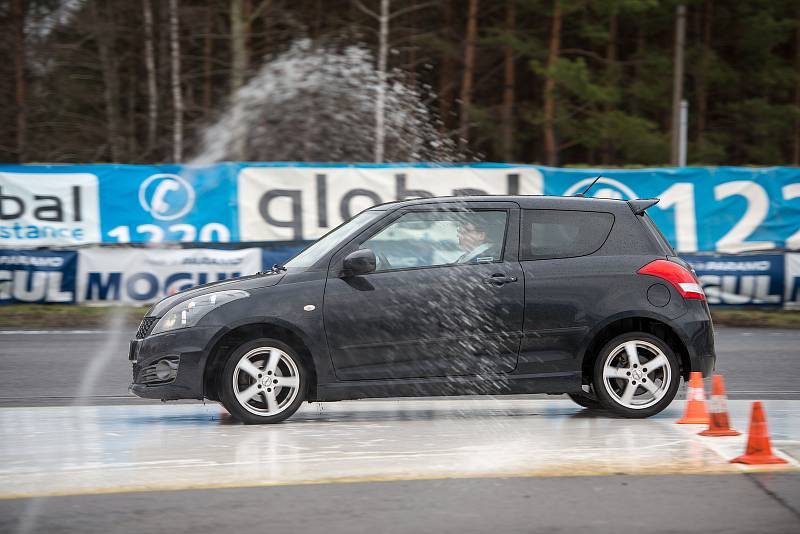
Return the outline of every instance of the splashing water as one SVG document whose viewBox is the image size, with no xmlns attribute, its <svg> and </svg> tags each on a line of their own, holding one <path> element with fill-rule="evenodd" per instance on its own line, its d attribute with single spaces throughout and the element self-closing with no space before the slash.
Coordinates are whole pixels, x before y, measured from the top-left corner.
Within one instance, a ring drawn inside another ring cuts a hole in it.
<svg viewBox="0 0 800 534">
<path fill-rule="evenodd" d="M 105 368 L 112 362 L 119 360 L 118 348 L 122 339 L 128 338 L 130 333 L 126 331 L 126 318 L 124 310 L 110 306 L 108 318 L 105 329 L 106 334 L 100 349 L 94 356 L 84 374 L 80 384 L 78 385 L 70 406 L 76 409 L 89 402 Z M 16 534 L 27 534 L 37 531 L 39 517 L 49 498 L 45 496 L 37 496 L 28 500 L 16 530 Z M 83 418 L 77 417 L 77 421 L 80 428 L 80 434 L 87 449 L 97 442 L 95 434 L 97 430 L 95 425 L 87 423 Z"/>
<path fill-rule="evenodd" d="M 339 47 L 314 45 L 307 38 L 296 42 L 284 53 L 267 62 L 250 82 L 238 90 L 219 120 L 204 132 L 200 149 L 191 164 L 206 164 L 227 160 L 359 162 L 372 160 L 375 135 L 375 101 L 379 80 L 371 52 L 362 46 Z M 386 90 L 385 161 L 411 161 L 452 162 L 466 159 L 453 140 L 437 131 L 435 119 L 425 104 L 420 90 L 404 82 L 405 77 L 400 70 L 390 72 Z"/>
</svg>

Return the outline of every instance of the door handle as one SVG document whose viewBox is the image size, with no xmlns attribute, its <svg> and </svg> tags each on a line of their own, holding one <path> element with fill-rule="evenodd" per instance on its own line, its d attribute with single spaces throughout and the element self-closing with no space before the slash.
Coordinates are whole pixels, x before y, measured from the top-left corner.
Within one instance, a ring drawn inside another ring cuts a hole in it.
<svg viewBox="0 0 800 534">
<path fill-rule="evenodd" d="M 505 284 L 515 282 L 518 280 L 516 276 L 507 276 L 501 273 L 496 273 L 491 276 L 483 279 L 485 284 L 490 285 L 501 286 Z"/>
</svg>

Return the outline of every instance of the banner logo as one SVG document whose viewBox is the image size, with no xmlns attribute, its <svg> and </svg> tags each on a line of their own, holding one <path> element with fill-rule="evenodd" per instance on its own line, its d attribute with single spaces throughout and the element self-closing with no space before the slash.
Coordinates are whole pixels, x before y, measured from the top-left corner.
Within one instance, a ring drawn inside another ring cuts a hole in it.
<svg viewBox="0 0 800 534">
<path fill-rule="evenodd" d="M 22 245 L 27 246 L 68 245 L 100 242 L 99 225 L 99 208 L 98 181 L 96 175 L 85 173 L 52 173 L 0 172 L 0 245 Z"/>
<path fill-rule="evenodd" d="M 261 270 L 261 250 L 256 248 L 241 249 L 232 251 L 207 249 L 166 250 L 160 249 L 149 250 L 116 248 L 112 249 L 98 249 L 91 248 L 81 251 L 81 260 L 78 266 L 78 300 L 87 302 L 130 303 L 142 304 L 156 301 L 191 287 L 251 274 Z"/>
<path fill-rule="evenodd" d="M 709 304 L 739 306 L 747 305 L 770 306 L 779 306 L 783 304 L 784 271 L 784 259 L 782 255 L 753 255 L 719 256 L 685 255 L 681 256 L 694 268 L 705 293 Z"/>
<path fill-rule="evenodd" d="M 75 285 L 77 256 L 77 252 L 49 251 L 35 251 L 7 249 L 0 252 L 0 304 L 41 302 L 54 303 L 75 303 Z"/>
<path fill-rule="evenodd" d="M 544 190 L 543 176 L 539 170 L 528 167 L 411 167 L 342 167 L 320 168 L 298 167 L 245 167 L 239 173 L 237 183 L 240 237 L 242 241 L 279 241 L 316 239 L 363 210 L 375 205 L 392 201 L 442 196 L 495 195 L 527 195 L 542 194 Z"/>
<path fill-rule="evenodd" d="M 184 178 L 174 174 L 155 174 L 144 180 L 140 186 L 138 196 L 139 202 L 142 208 L 156 219 L 164 221 L 174 220 L 183 217 L 193 209 L 195 201 L 195 190 Z"/>
</svg>

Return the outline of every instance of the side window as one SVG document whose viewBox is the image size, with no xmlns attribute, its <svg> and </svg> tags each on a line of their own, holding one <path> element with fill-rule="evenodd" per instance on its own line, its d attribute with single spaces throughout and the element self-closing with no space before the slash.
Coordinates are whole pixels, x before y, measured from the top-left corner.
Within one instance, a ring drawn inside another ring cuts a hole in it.
<svg viewBox="0 0 800 534">
<path fill-rule="evenodd" d="M 426 211 L 407 213 L 359 245 L 359 249 L 372 249 L 378 260 L 376 271 L 384 271 L 394 269 L 426 267 L 453 264 L 489 263 L 502 261 L 502 255 L 508 215 L 506 211 Z"/>
<path fill-rule="evenodd" d="M 561 210 L 523 210 L 521 260 L 566 258 L 589 255 L 598 250 L 609 236 L 615 218 L 611 213 Z"/>
</svg>

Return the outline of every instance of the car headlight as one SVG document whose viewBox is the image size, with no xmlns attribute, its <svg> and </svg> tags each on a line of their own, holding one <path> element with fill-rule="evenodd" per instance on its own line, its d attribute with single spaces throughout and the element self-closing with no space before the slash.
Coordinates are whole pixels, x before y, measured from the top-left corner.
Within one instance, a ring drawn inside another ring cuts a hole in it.
<svg viewBox="0 0 800 534">
<path fill-rule="evenodd" d="M 196 325 L 202 317 L 220 305 L 242 298 L 251 296 L 247 291 L 239 290 L 227 290 L 203 295 L 180 303 L 171 308 L 157 323 L 151 334 L 157 334 Z"/>
</svg>

